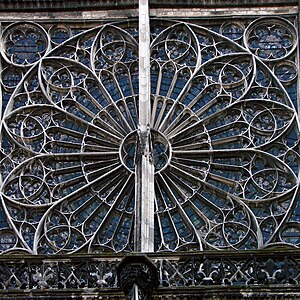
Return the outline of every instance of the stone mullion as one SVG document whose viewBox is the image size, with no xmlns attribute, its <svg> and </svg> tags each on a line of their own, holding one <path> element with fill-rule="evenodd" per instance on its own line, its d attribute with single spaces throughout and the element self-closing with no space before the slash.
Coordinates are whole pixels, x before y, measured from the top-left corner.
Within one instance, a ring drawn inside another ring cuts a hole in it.
<svg viewBox="0 0 300 300">
<path fill-rule="evenodd" d="M 151 139 L 150 126 L 150 41 L 149 9 L 148 0 L 141 0 L 139 3 L 139 119 L 136 164 L 136 170 L 135 174 L 136 178 L 136 197 L 135 233 L 135 245 L 134 250 L 137 252 L 154 252 L 154 167 L 152 159 L 150 137 Z"/>
</svg>

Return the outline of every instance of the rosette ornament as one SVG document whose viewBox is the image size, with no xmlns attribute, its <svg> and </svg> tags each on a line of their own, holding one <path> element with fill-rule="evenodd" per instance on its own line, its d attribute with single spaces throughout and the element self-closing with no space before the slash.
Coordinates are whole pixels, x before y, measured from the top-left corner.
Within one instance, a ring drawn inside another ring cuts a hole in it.
<svg viewBox="0 0 300 300">
<path fill-rule="evenodd" d="M 296 198 L 299 181 L 297 177 L 299 157 L 296 149 L 299 142 L 297 114 L 289 95 L 280 80 L 266 62 L 274 58 L 265 43 L 269 36 L 262 38 L 258 29 L 267 27 L 267 18 L 261 28 L 255 22 L 246 30 L 234 22 L 236 33 L 231 40 L 229 23 L 218 33 L 200 26 L 182 22 L 154 21 L 151 48 L 151 107 L 150 142 L 155 173 L 154 183 L 155 195 L 155 251 L 174 251 L 216 249 L 256 249 L 280 243 L 293 244 L 286 240 L 286 232 L 292 232 L 287 222 L 296 204 Z M 35 254 L 49 254 L 82 252 L 91 253 L 107 251 L 132 251 L 135 208 L 135 165 L 138 137 L 137 133 L 139 97 L 138 84 L 138 42 L 135 33 L 136 24 L 121 23 L 101 26 L 70 37 L 52 50 L 48 49 L 23 77 L 11 96 L 4 113 L 1 130 L 3 160 L 1 194 L 4 218 L 9 226 L 1 234 L 8 235 L 11 242 L 5 251 L 24 251 Z M 289 44 L 284 46 L 282 52 L 284 58 L 294 51 L 296 42 L 292 26 L 290 30 Z M 275 56 L 277 64 L 281 53 L 277 51 Z M 269 32 L 274 35 L 277 31 L 274 26 Z M 294 80 L 288 76 L 282 76 L 287 80 Z M 261 42 L 264 48 L 258 52 Z M 275 44 L 282 43 L 278 37 Z"/>
</svg>

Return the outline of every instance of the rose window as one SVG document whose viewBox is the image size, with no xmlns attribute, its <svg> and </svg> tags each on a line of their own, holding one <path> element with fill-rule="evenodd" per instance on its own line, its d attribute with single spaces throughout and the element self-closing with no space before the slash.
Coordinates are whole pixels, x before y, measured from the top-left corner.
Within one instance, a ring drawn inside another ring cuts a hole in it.
<svg viewBox="0 0 300 300">
<path fill-rule="evenodd" d="M 279 245 L 298 246 L 300 242 L 299 199 L 297 194 L 299 185 L 299 120 L 297 116 L 297 70 L 296 58 L 297 34 L 292 22 L 279 18 L 262 18 L 249 24 L 228 21 L 211 28 L 179 21 L 151 21 L 151 109 L 148 139 L 154 171 L 154 237 L 155 251 L 176 251 L 214 249 L 256 249 Z M 1 174 L 0 251 L 22 251 L 35 254 L 71 253 L 75 252 L 132 251 L 134 240 L 134 224 L 136 209 L 136 168 L 139 146 L 138 36 L 136 22 L 110 24 L 80 31 L 67 26 L 41 26 L 34 23 L 17 23 L 7 26 L 3 31 L 1 87 L 3 91 L 1 137 Z"/>
</svg>

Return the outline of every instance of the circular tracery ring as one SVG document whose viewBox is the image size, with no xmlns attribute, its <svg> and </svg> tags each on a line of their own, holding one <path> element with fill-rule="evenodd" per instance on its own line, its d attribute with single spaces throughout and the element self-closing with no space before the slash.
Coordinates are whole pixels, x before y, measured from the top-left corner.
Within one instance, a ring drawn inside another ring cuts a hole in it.
<svg viewBox="0 0 300 300">
<path fill-rule="evenodd" d="M 295 33 L 291 23 L 283 30 L 284 20 L 266 18 L 254 22 L 244 30 L 242 24 L 226 22 L 221 29 L 222 35 L 202 27 L 181 22 L 157 22 L 151 47 L 151 148 L 155 169 L 155 251 L 174 251 L 196 249 L 254 249 L 282 243 L 298 245 L 298 239 L 287 237 L 300 226 L 289 218 L 295 206 L 299 181 L 296 174 L 299 168 L 297 147 L 299 141 L 296 111 L 289 96 L 282 83 L 291 83 L 296 75 L 296 67 L 292 61 L 282 62 L 282 58 L 290 58 L 296 46 Z M 51 51 L 45 52 L 50 38 L 40 34 L 45 46 L 38 54 L 40 60 L 26 73 L 14 92 L 5 111 L 2 124 L 3 182 L 1 189 L 2 204 L 11 229 L 3 231 L 3 235 L 10 239 L 12 247 L 33 253 L 52 254 L 58 253 L 116 251 L 131 251 L 133 247 L 135 164 L 138 116 L 138 45 L 131 33 L 136 24 L 104 25 L 73 36 L 65 27 L 51 28 L 51 36 L 54 44 L 66 36 L 71 38 Z M 16 63 L 11 55 L 3 54 L 12 65 L 27 65 L 36 62 L 27 57 Z M 25 42 L 28 32 L 23 23 L 10 27 L 21 29 L 21 40 Z M 280 52 L 267 49 L 268 45 L 280 45 Z M 262 61 L 274 62 L 274 73 Z M 244 45 L 237 44 L 244 33 Z M 14 41 L 7 33 L 2 39 Z M 27 28 L 39 28 L 30 23 Z M 11 251 L 6 245 L 2 250 Z"/>
<path fill-rule="evenodd" d="M 2 54 L 5 60 L 7 60 L 10 64 L 18 66 L 28 66 L 32 65 L 45 55 L 45 54 L 50 47 L 50 40 L 46 32 L 43 27 L 34 23 L 24 22 L 9 25 L 4 31 L 3 30 L 2 39 L 4 46 L 2 50 Z"/>
</svg>

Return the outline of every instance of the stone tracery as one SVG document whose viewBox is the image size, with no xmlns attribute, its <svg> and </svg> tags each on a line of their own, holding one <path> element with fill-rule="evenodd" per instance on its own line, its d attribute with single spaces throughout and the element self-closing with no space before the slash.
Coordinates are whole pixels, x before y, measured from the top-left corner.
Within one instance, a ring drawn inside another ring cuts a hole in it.
<svg viewBox="0 0 300 300">
<path fill-rule="evenodd" d="M 267 18 L 255 21 L 246 28 L 240 23 L 223 23 L 218 33 L 203 27 L 182 22 L 154 21 L 151 68 L 151 136 L 156 170 L 155 189 L 156 251 L 172 251 L 192 249 L 254 249 L 280 243 L 298 245 L 299 225 L 293 216 L 299 182 L 297 175 L 299 168 L 299 125 L 291 90 L 296 77 L 296 66 L 293 61 L 297 38 L 293 25 L 282 19 Z M 18 249 L 33 253 L 51 254 L 76 252 L 132 251 L 135 197 L 134 192 L 134 172 L 135 134 L 138 122 L 138 43 L 136 39 L 134 23 L 127 27 L 123 24 L 106 25 L 80 33 L 65 41 L 72 33 L 65 27 L 51 29 L 48 36 L 38 24 L 20 23 L 7 28 L 2 37 L 5 42 L 3 56 L 9 64 L 2 72 L 2 85 L 13 93 L 3 113 L 2 130 L 2 182 L 1 193 L 4 219 L 8 222 L 0 234 L 5 243 L 1 244 L 3 252 Z M 38 48 L 32 47 L 30 41 L 41 41 Z M 63 43 L 50 51 L 50 41 L 55 45 Z"/>
</svg>

